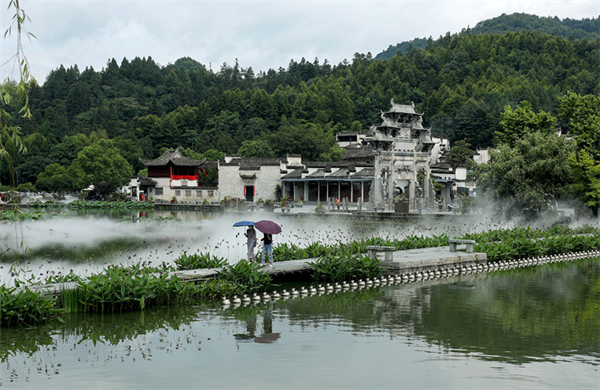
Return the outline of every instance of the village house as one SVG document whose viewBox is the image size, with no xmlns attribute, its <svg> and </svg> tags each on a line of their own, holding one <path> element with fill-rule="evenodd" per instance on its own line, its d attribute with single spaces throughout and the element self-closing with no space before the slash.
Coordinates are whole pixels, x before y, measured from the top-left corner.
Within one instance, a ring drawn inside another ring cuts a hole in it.
<svg viewBox="0 0 600 390">
<path fill-rule="evenodd" d="M 276 196 L 276 189 L 282 174 L 286 170 L 288 165 L 295 163 L 296 157 L 291 155 L 286 158 L 244 158 L 234 155 L 226 155 L 224 161 L 218 161 L 219 187 L 219 192 L 222 198 L 229 198 L 242 199 L 249 202 L 254 202 L 260 199 L 265 200 L 275 200 Z"/>
<path fill-rule="evenodd" d="M 213 187 L 204 188 L 199 186 L 199 174 L 205 174 L 203 166 L 206 160 L 201 161 L 190 159 L 182 155 L 178 149 L 168 149 L 163 155 L 153 160 L 146 160 L 140 159 L 141 163 L 148 168 L 148 177 L 133 176 L 130 181 L 131 195 L 135 200 L 153 200 L 159 202 L 165 202 L 174 201 L 186 203 L 200 203 L 206 201 L 215 202 L 219 200 L 218 189 Z"/>
<path fill-rule="evenodd" d="M 422 114 L 415 112 L 414 105 L 399 105 L 392 101 L 390 110 L 381 113 L 382 125 L 373 126 L 365 133 L 348 132 L 338 134 L 337 142 L 347 150 L 344 160 L 336 162 L 303 162 L 301 155 L 291 155 L 275 158 L 244 158 L 234 155 L 228 155 L 221 161 L 194 160 L 185 157 L 177 150 L 170 149 L 157 159 L 140 161 L 148 168 L 148 177 L 132 177 L 130 184 L 131 195 L 134 199 L 195 204 L 220 202 L 224 199 L 233 199 L 251 202 L 274 200 L 284 196 L 293 201 L 321 203 L 333 199 L 338 199 L 352 205 L 363 204 L 368 207 L 383 207 L 391 210 L 395 201 L 402 199 L 408 202 L 410 211 L 425 208 L 446 208 L 451 202 L 458 188 L 475 184 L 467 182 L 467 170 L 463 167 L 453 168 L 443 162 L 443 157 L 450 147 L 447 139 L 432 137 L 430 129 L 422 127 Z M 208 166 L 217 169 L 218 183 L 215 187 L 201 187 L 198 180 Z M 444 186 L 436 196 L 432 180 Z"/>
<path fill-rule="evenodd" d="M 330 199 L 344 200 L 350 204 L 355 204 L 361 202 L 368 202 L 370 198 L 371 185 L 373 178 L 373 163 L 355 163 L 348 161 L 338 162 L 308 162 L 289 171 L 281 177 L 282 187 L 286 196 L 290 199 L 295 201 L 324 202 Z"/>
</svg>

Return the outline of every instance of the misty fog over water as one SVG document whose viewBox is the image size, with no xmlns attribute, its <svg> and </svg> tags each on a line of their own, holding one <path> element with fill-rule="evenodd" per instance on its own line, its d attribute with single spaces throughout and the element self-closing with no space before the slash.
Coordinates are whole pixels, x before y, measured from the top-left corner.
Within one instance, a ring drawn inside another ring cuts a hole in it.
<svg viewBox="0 0 600 390">
<path fill-rule="evenodd" d="M 355 220 L 351 218 L 321 217 L 311 214 L 291 217 L 275 213 L 230 213 L 164 212 L 156 211 L 151 214 L 151 218 L 120 218 L 91 214 L 67 217 L 58 216 L 34 221 L 0 223 L 0 284 L 10 285 L 16 276 L 21 280 L 33 276 L 41 281 L 56 273 L 68 274 L 71 270 L 76 274 L 86 276 L 98 272 L 109 264 L 133 264 L 141 262 L 157 265 L 164 263 L 170 264 L 183 254 L 206 253 L 227 259 L 229 263 L 235 263 L 246 256 L 245 228 L 232 226 L 236 221 L 270 219 L 282 225 L 282 233 L 274 237 L 274 246 L 285 243 L 304 247 L 316 242 L 327 245 L 376 236 L 388 239 L 402 239 L 410 235 L 424 236 L 445 234 L 452 237 L 466 233 L 512 226 L 485 216 L 420 216 L 416 222 Z"/>
</svg>

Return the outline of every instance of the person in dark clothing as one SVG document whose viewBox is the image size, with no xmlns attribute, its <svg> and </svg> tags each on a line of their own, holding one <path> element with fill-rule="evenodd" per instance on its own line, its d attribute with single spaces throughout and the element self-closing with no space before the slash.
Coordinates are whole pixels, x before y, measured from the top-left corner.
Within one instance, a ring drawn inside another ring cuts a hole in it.
<svg viewBox="0 0 600 390">
<path fill-rule="evenodd" d="M 272 236 L 271 234 L 267 234 L 265 233 L 263 238 L 260 240 L 263 241 L 263 249 L 261 257 L 261 265 L 265 266 L 265 255 L 267 255 L 269 260 L 269 266 L 273 266 L 273 262 L 272 241 Z"/>
</svg>

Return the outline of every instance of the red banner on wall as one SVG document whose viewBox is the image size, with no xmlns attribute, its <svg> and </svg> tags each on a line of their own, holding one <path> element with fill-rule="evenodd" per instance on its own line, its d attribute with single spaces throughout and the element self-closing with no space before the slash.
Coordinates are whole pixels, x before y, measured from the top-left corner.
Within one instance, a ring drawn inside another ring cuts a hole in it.
<svg viewBox="0 0 600 390">
<path fill-rule="evenodd" d="M 171 180 L 180 180 L 184 179 L 192 181 L 194 181 L 198 180 L 198 176 L 190 175 L 171 175 Z"/>
</svg>

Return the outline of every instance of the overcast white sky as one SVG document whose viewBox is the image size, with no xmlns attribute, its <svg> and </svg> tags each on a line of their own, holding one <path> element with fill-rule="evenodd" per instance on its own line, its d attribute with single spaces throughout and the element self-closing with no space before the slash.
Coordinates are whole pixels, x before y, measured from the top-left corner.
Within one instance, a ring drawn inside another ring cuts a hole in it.
<svg viewBox="0 0 600 390">
<path fill-rule="evenodd" d="M 434 40 L 447 32 L 455 33 L 466 27 L 502 14 L 520 12 L 538 15 L 577 19 L 597 17 L 600 11 L 600 0 L 524 1 L 489 0 L 485 1 L 416 0 L 358 1 L 339 0 L 321 1 L 298 0 L 292 1 L 213 1 L 191 0 L 183 1 L 123 0 L 119 1 L 49 0 L 21 0 L 21 5 L 31 20 L 25 27 L 38 38 L 22 42 L 34 76 L 40 84 L 44 82 L 48 73 L 63 64 L 66 68 L 77 64 L 81 72 L 89 65 L 99 72 L 112 57 L 120 64 L 123 58 L 150 57 L 163 66 L 186 55 L 217 71 L 224 62 L 233 65 L 237 57 L 242 68 L 252 67 L 256 72 L 287 67 L 291 59 L 298 61 L 303 57 L 310 61 L 318 58 L 321 63 L 326 59 L 332 64 L 351 59 L 356 52 L 377 54 L 391 45 L 416 38 L 433 36 Z M 0 79 L 14 78 L 13 65 L 9 60 L 16 50 L 15 35 L 1 39 L 0 54 L 1 58 Z M 1 0 L 0 26 L 3 33 L 10 26 L 13 10 L 7 10 L 9 0 Z"/>
</svg>

